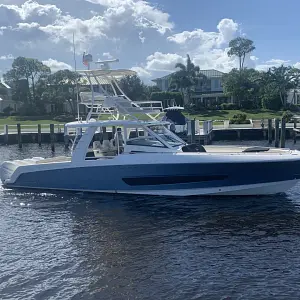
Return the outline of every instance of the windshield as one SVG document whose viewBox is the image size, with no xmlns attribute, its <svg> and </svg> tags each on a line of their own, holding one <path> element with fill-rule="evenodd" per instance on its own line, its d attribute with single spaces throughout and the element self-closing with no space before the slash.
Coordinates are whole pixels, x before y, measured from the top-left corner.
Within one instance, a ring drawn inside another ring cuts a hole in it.
<svg viewBox="0 0 300 300">
<path fill-rule="evenodd" d="M 160 126 L 149 126 L 150 129 L 155 133 L 162 139 L 166 142 L 173 147 L 177 147 L 182 145 L 185 143 L 182 140 L 170 131 L 164 126 L 162 125 L 158 125 Z"/>
</svg>

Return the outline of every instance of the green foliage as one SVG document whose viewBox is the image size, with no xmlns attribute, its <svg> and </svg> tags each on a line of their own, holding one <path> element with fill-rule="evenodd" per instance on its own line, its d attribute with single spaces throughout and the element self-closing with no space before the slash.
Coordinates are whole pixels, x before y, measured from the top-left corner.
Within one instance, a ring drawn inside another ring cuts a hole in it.
<svg viewBox="0 0 300 300">
<path fill-rule="evenodd" d="M 284 113 L 283 111 L 282 118 L 284 118 L 287 123 L 291 121 L 293 117 L 294 114 L 290 111 L 285 111 Z"/>
<path fill-rule="evenodd" d="M 239 113 L 241 114 L 237 114 L 233 116 L 230 120 L 230 124 L 250 124 L 250 120 L 247 120 L 247 115 L 243 113 Z"/>
<path fill-rule="evenodd" d="M 297 105 L 293 104 L 289 104 L 288 106 L 288 110 L 292 111 L 293 112 L 299 112 L 300 111 L 300 107 Z"/>
<path fill-rule="evenodd" d="M 238 105 L 237 105 L 233 103 L 222 103 L 220 106 L 222 110 L 234 110 L 238 109 Z"/>
<path fill-rule="evenodd" d="M 249 100 L 243 100 L 245 101 L 241 101 L 241 108 L 244 109 L 253 109 L 257 108 L 256 106 L 256 102 Z"/>
<path fill-rule="evenodd" d="M 199 66 L 195 66 L 192 62 L 189 55 L 187 55 L 187 60 L 185 65 L 181 63 L 177 63 L 174 68 L 180 69 L 171 75 L 169 87 L 170 86 L 169 90 L 175 90 L 181 92 L 182 95 L 186 94 L 187 96 L 187 101 L 190 102 L 190 96 L 193 92 L 196 85 L 200 84 L 206 81 L 207 79 L 201 72 L 200 74 L 200 70 Z M 184 103 L 187 104 L 189 103 Z"/>
<path fill-rule="evenodd" d="M 0 84 L 0 95 L 7 95 L 7 89 Z"/>
<path fill-rule="evenodd" d="M 29 116 L 39 116 L 43 114 L 44 112 L 41 108 L 33 104 L 29 103 L 24 103 L 19 110 L 20 115 Z"/>
<path fill-rule="evenodd" d="M 287 91 L 290 89 L 294 89 L 299 85 L 300 81 L 300 70 L 294 67 L 281 65 L 280 67 L 276 67 L 270 68 L 268 72 L 264 73 L 264 75 L 261 82 L 262 85 L 271 85 L 274 90 L 279 96 L 282 103 L 283 107 L 286 107 L 287 103 Z"/>
<path fill-rule="evenodd" d="M 147 100 L 147 88 L 146 86 L 137 75 L 127 75 L 119 80 L 119 84 L 121 88 L 124 92 L 131 100 L 136 101 L 140 101 Z"/>
<path fill-rule="evenodd" d="M 68 102 L 71 108 L 73 116 L 76 114 L 77 90 L 78 83 L 81 76 L 77 73 L 66 69 L 67 70 L 60 70 L 55 73 L 50 75 L 45 79 L 39 80 L 38 85 L 38 93 L 40 97 L 42 103 L 52 103 L 56 104 L 56 107 L 59 112 L 63 112 L 63 103 Z"/>
<path fill-rule="evenodd" d="M 21 57 L 17 57 L 12 64 L 12 69 L 3 75 L 5 79 L 14 90 L 13 97 L 16 101 L 21 101 L 25 103 L 34 103 L 36 100 L 36 91 L 35 87 L 36 81 L 49 75 L 51 72 L 50 68 L 45 65 L 37 59 Z M 24 86 L 24 80 L 28 83 Z M 31 86 L 31 92 L 29 89 Z"/>
<path fill-rule="evenodd" d="M 271 95 L 269 96 L 265 95 L 262 99 L 262 107 L 265 109 L 276 110 L 280 110 L 282 106 L 282 103 L 279 96 L 275 97 L 271 97 Z"/>
<path fill-rule="evenodd" d="M 244 65 L 245 58 L 246 54 L 247 54 L 255 50 L 255 46 L 253 45 L 253 41 L 250 40 L 245 38 L 239 37 L 237 37 L 229 42 L 229 45 L 230 49 L 228 52 L 228 56 L 237 56 L 239 59 L 239 67 L 240 71 L 243 69 Z"/>
<path fill-rule="evenodd" d="M 165 107 L 169 105 L 171 100 L 175 100 L 176 105 L 182 106 L 183 105 L 183 101 L 182 94 L 178 92 L 153 92 L 150 97 L 150 100 L 155 101 L 161 101 L 163 102 L 163 106 Z"/>
<path fill-rule="evenodd" d="M 222 80 L 224 93 L 228 96 L 238 100 L 239 106 L 244 101 L 252 101 L 253 103 L 252 107 L 256 107 L 258 102 L 259 92 L 259 86 L 260 72 L 253 69 L 244 69 L 240 71 L 234 68 L 233 70 L 223 76 Z"/>
<path fill-rule="evenodd" d="M 3 109 L 3 113 L 6 115 L 10 115 L 10 114 L 14 109 L 12 107 L 8 106 Z"/>
<path fill-rule="evenodd" d="M 53 117 L 53 120 L 59 122 L 70 122 L 74 121 L 74 116 L 69 114 L 64 114 L 57 116 Z"/>
</svg>

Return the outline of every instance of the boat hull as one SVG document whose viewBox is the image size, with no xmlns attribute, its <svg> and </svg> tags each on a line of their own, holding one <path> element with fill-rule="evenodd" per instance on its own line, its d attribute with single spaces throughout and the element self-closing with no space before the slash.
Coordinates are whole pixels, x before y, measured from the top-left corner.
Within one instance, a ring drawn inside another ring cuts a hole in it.
<svg viewBox="0 0 300 300">
<path fill-rule="evenodd" d="M 10 188 L 22 188 L 46 190 L 56 190 L 111 193 L 156 195 L 177 196 L 208 195 L 267 195 L 285 192 L 296 184 L 300 178 L 300 159 L 283 161 L 235 162 L 214 163 L 210 162 L 204 163 L 189 163 L 143 164 L 92 166 L 93 162 L 89 162 L 90 166 L 74 167 L 71 162 L 57 168 L 55 165 L 43 166 L 43 169 L 37 169 L 33 166 L 31 172 L 28 167 L 26 172 L 22 172 L 14 179 L 5 181 L 4 186 Z"/>
</svg>

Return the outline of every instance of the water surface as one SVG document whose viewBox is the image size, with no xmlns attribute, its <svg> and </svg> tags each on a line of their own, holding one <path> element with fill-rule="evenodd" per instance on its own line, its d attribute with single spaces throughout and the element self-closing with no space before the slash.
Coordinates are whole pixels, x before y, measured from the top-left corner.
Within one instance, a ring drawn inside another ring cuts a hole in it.
<svg viewBox="0 0 300 300">
<path fill-rule="evenodd" d="M 286 194 L 273 197 L 222 198 L 200 197 L 183 198 L 140 196 L 101 195 L 77 193 L 30 193 L 0 189 L 0 299 L 272 299 L 300 299 L 299 279 L 300 259 L 300 186 L 298 185 Z M 35 156 L 50 157 L 50 146 L 25 145 L 20 151 L 16 146 L 0 147 L 0 160 L 13 159 Z M 56 155 L 65 154 L 60 145 L 56 150 Z M 259 142 L 261 146 L 267 143 Z"/>
</svg>

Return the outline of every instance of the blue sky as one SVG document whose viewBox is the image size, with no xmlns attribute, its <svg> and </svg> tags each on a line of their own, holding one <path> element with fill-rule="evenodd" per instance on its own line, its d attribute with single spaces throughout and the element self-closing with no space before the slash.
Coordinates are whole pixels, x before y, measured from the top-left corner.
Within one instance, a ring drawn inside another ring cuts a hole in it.
<svg viewBox="0 0 300 300">
<path fill-rule="evenodd" d="M 40 59 L 54 71 L 64 68 L 73 68 L 72 43 L 72 35 L 74 31 L 77 53 L 77 64 L 82 69 L 81 58 L 83 50 L 93 53 L 94 60 L 114 57 L 120 59 L 120 63 L 115 67 L 132 68 L 147 82 L 156 77 L 162 76 L 173 71 L 176 63 L 185 61 L 186 53 L 190 54 L 193 61 L 203 69 L 213 68 L 226 72 L 237 65 L 237 61 L 227 56 L 228 42 L 239 34 L 253 40 L 257 49 L 247 59 L 247 66 L 262 70 L 285 63 L 300 67 L 300 35 L 299 16 L 300 2 L 296 0 L 281 1 L 261 0 L 242 1 L 238 0 L 162 0 L 156 1 L 126 0 L 0 0 L 0 75 L 10 68 L 13 58 L 21 55 Z"/>
</svg>

